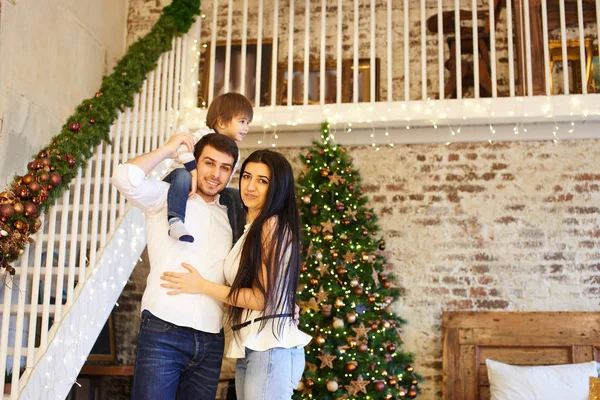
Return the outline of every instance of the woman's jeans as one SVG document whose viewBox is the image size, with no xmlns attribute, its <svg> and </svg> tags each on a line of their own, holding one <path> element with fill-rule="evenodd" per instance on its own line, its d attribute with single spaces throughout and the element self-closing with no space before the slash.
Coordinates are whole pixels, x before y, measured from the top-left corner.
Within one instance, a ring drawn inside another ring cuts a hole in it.
<svg viewBox="0 0 600 400">
<path fill-rule="evenodd" d="M 166 176 L 163 180 L 170 184 L 167 197 L 168 218 L 170 219 L 174 217 L 181 219 L 181 221 L 185 222 L 186 207 L 189 194 L 191 189 L 192 179 L 191 173 L 184 168 L 176 168 Z"/>
<path fill-rule="evenodd" d="M 305 365 L 305 356 L 303 348 L 274 348 L 264 351 L 256 351 L 246 348 L 246 357 L 237 360 L 235 381 L 237 400 L 290 400 L 294 391 L 297 387 L 303 373 Z"/>
<path fill-rule="evenodd" d="M 181 327 L 165 321 L 144 310 L 142 314 L 134 371 L 134 381 L 131 399 L 136 400 L 171 400 L 175 399 L 214 400 L 216 393 L 221 367 L 224 345 L 224 336 L 223 331 L 217 334 L 203 332 L 187 327 Z"/>
</svg>

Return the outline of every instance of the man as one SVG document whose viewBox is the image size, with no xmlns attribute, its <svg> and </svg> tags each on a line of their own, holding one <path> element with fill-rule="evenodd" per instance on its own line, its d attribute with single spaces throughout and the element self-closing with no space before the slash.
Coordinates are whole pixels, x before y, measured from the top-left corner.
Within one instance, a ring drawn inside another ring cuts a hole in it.
<svg viewBox="0 0 600 400">
<path fill-rule="evenodd" d="M 204 278 L 223 284 L 223 262 L 231 247 L 233 218 L 228 218 L 227 208 L 219 204 L 219 193 L 224 189 L 232 174 L 239 153 L 236 143 L 225 135 L 215 134 L 204 135 L 194 148 L 192 135 L 179 134 L 171 137 L 165 145 L 153 151 L 130 160 L 115 171 L 112 182 L 131 204 L 141 209 L 146 215 L 148 248 L 150 271 L 142 301 L 142 314 L 134 372 L 133 400 L 191 399 L 214 399 L 221 367 L 224 344 L 222 303 L 207 296 L 199 295 L 168 296 L 166 289 L 160 287 L 160 276 L 165 271 L 187 272 L 180 266 L 182 262 L 195 265 Z M 180 144 L 193 149 L 197 165 L 197 192 L 187 202 L 187 226 L 196 240 L 193 244 L 169 239 L 168 235 L 167 204 L 168 182 L 146 179 L 146 175 L 163 160 L 176 157 Z"/>
</svg>

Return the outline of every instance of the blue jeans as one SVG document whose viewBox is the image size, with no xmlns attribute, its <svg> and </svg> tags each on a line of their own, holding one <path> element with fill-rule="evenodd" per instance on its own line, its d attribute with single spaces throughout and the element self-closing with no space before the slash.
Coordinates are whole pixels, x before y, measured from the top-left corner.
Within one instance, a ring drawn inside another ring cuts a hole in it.
<svg viewBox="0 0 600 400">
<path fill-rule="evenodd" d="M 246 348 L 246 357 L 237 360 L 235 381 L 236 387 L 236 395 L 238 400 L 290 400 L 302 376 L 305 365 L 305 359 L 304 348 L 273 348 L 266 351 L 256 351 Z"/>
<path fill-rule="evenodd" d="M 184 168 L 176 168 L 163 179 L 165 182 L 170 183 L 167 199 L 168 218 L 178 217 L 183 221 L 185 221 L 186 207 L 189 193 L 191 189 L 192 179 L 191 173 Z"/>
<path fill-rule="evenodd" d="M 180 399 L 211 400 L 215 398 L 219 379 L 224 347 L 224 336 L 223 331 L 216 334 L 203 332 L 187 327 L 181 327 L 159 319 L 146 310 L 143 310 L 138 340 L 134 372 L 134 379 L 131 400 L 167 400 Z"/>
</svg>

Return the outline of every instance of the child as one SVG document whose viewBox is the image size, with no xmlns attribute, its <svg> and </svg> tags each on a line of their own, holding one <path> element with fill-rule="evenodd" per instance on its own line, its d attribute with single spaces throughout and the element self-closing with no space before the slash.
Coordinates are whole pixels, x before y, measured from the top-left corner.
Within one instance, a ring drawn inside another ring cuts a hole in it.
<svg viewBox="0 0 600 400">
<path fill-rule="evenodd" d="M 193 242 L 194 238 L 187 230 L 185 226 L 185 215 L 187 199 L 195 194 L 197 189 L 197 182 L 196 161 L 192 152 L 188 150 L 187 146 L 183 145 L 178 149 L 178 155 L 175 160 L 179 165 L 163 179 L 170 184 L 167 200 L 169 229 L 169 235 L 175 239 L 186 242 Z M 209 107 L 206 118 L 207 127 L 191 133 L 195 143 L 205 134 L 216 133 L 225 135 L 237 142 L 241 142 L 248 132 L 248 126 L 253 117 L 253 110 L 252 105 L 246 97 L 238 93 L 226 93 L 215 98 Z M 239 160 L 236 160 L 234 171 Z"/>
</svg>

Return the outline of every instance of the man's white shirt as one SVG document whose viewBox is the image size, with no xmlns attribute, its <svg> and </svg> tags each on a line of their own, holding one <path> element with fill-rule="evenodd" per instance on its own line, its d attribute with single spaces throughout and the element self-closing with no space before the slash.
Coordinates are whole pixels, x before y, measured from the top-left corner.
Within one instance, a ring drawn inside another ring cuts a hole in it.
<svg viewBox="0 0 600 400">
<path fill-rule="evenodd" d="M 177 325 L 189 327 L 206 332 L 217 333 L 222 329 L 223 315 L 222 303 L 206 295 L 192 294 L 167 295 L 168 289 L 160 287 L 162 273 L 166 271 L 179 272 L 188 272 L 181 265 L 182 261 L 191 265 L 206 279 L 224 285 L 223 264 L 224 260 L 231 248 L 232 233 L 227 214 L 227 208 L 218 204 L 218 195 L 214 202 L 207 203 L 197 193 L 187 201 L 185 227 L 195 239 L 194 243 L 177 241 L 168 235 L 167 204 L 168 183 L 159 180 L 147 179 L 142 169 L 132 164 L 121 164 L 112 176 L 112 182 L 131 204 L 141 209 L 146 217 L 146 229 L 150 271 L 142 300 L 141 310 L 147 310 L 159 318 Z"/>
</svg>

